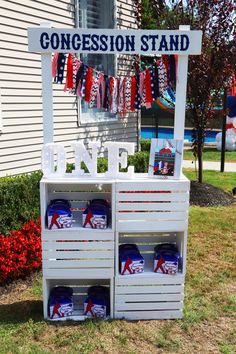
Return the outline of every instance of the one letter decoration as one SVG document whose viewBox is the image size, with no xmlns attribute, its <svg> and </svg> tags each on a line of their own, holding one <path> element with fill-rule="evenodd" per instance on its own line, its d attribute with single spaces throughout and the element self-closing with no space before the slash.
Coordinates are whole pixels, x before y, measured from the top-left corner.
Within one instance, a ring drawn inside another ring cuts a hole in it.
<svg viewBox="0 0 236 354">
<path fill-rule="evenodd" d="M 46 178 L 60 177 L 64 177 L 66 169 L 66 163 L 65 150 L 63 145 L 59 144 L 51 143 L 47 143 L 47 144 L 43 146 L 42 155 L 42 167 L 43 173 Z M 56 167 L 57 167 L 55 170 L 55 153 L 57 158 L 56 160 L 57 162 Z"/>
<path fill-rule="evenodd" d="M 127 162 L 128 164 L 127 156 L 128 154 L 133 155 L 134 153 L 134 143 L 122 142 L 104 142 L 104 147 L 108 149 L 108 170 L 105 174 L 106 177 L 113 178 L 132 178 L 134 174 L 134 166 L 129 166 L 127 172 L 119 172 L 119 165 L 121 165 L 121 168 L 127 168 Z M 125 150 L 127 151 L 123 151 L 120 155 L 120 149 Z"/>
<path fill-rule="evenodd" d="M 72 144 L 73 147 L 75 151 L 75 169 L 72 173 L 76 176 L 81 176 L 85 173 L 84 169 L 81 169 L 81 162 L 83 161 L 86 165 L 90 173 L 90 176 L 95 177 L 97 176 L 97 153 L 98 149 L 100 146 L 100 142 L 96 141 L 94 142 L 89 142 L 88 144 L 92 151 L 91 152 L 92 158 L 90 155 L 82 142 L 77 142 Z"/>
<path fill-rule="evenodd" d="M 45 178 L 55 178 L 78 177 L 82 178 L 91 177 L 122 178 L 132 178 L 134 174 L 134 166 L 127 167 L 128 160 L 127 159 L 128 154 L 134 154 L 134 143 L 118 142 L 108 142 L 104 143 L 104 147 L 108 149 L 108 170 L 105 174 L 97 172 L 97 166 L 98 150 L 101 144 L 97 141 L 87 143 L 92 153 L 89 153 L 82 142 L 76 142 L 72 144 L 75 154 L 75 169 L 70 173 L 66 173 L 66 155 L 64 146 L 56 143 L 49 143 L 44 146 L 42 152 L 42 167 Z M 85 173 L 84 169 L 81 168 L 81 162 L 84 162 L 90 173 Z M 119 169 L 120 168 L 127 168 L 127 172 L 120 172 Z"/>
</svg>

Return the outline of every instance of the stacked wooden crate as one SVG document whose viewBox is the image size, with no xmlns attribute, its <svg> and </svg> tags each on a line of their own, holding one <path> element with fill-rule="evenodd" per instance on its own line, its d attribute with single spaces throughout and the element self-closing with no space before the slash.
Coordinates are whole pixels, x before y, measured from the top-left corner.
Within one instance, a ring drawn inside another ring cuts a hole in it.
<svg viewBox="0 0 236 354">
<path fill-rule="evenodd" d="M 184 176 L 179 180 L 159 180 L 135 174 L 135 178 L 127 180 L 109 180 L 101 178 L 93 179 L 78 179 L 74 178 L 54 179 L 42 179 L 41 184 L 42 244 L 43 254 L 44 317 L 48 319 L 48 302 L 50 291 L 55 286 L 64 285 L 73 287 L 74 299 L 74 312 L 70 319 L 79 320 L 84 320 L 83 304 L 89 287 L 93 285 L 104 285 L 110 288 L 110 317 L 132 319 L 182 318 L 184 282 L 186 266 L 186 258 L 189 192 L 189 182 Z M 155 273 L 153 264 L 154 246 L 164 242 L 176 243 L 182 259 L 181 271 L 175 275 Z M 86 229 L 82 227 L 82 211 L 90 200 L 99 198 L 109 200 L 111 207 L 111 221 L 107 229 Z M 71 228 L 48 230 L 45 223 L 45 218 L 47 206 L 52 199 L 64 198 L 71 202 L 75 222 Z M 132 243 L 137 244 L 145 261 L 145 268 L 143 274 L 121 275 L 119 271 L 119 244 Z"/>
</svg>

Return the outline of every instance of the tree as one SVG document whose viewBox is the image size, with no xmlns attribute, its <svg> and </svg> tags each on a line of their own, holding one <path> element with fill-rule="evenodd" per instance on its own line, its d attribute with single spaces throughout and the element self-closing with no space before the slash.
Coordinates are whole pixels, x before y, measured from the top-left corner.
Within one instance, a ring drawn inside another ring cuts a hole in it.
<svg viewBox="0 0 236 354">
<path fill-rule="evenodd" d="M 194 154 L 198 159 L 198 181 L 203 182 L 203 176 L 202 155 L 206 130 L 210 126 L 215 114 L 213 108 L 216 102 L 222 102 L 222 94 L 235 67 L 236 59 L 234 13 L 235 7 L 234 0 L 174 0 L 170 1 L 160 0 L 142 0 L 143 9 L 142 28 L 177 29 L 180 24 L 186 25 L 190 25 L 191 29 L 198 29 L 203 31 L 202 52 L 200 56 L 189 56 L 188 82 L 187 101 L 189 110 L 193 121 L 193 148 Z"/>
</svg>

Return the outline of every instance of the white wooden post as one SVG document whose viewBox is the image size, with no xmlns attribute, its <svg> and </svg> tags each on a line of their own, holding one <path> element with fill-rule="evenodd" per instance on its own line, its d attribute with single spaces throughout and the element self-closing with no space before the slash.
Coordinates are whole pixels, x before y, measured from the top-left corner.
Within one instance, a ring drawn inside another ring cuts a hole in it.
<svg viewBox="0 0 236 354">
<path fill-rule="evenodd" d="M 188 62 L 188 55 L 179 55 L 178 58 L 177 82 L 176 87 L 176 95 L 175 110 L 174 133 L 174 139 L 184 139 L 185 116 L 186 104 L 186 94 L 187 84 Z M 186 31 L 190 30 L 190 26 L 181 25 L 183 26 L 179 26 L 179 30 Z"/>
<path fill-rule="evenodd" d="M 51 57 L 51 52 L 41 53 L 42 77 L 42 98 L 43 120 L 43 142 L 44 144 L 53 142 L 53 135 L 54 131 L 53 122 L 53 97 L 52 80 Z M 44 22 L 40 24 L 40 27 L 51 28 L 51 22 Z"/>
</svg>

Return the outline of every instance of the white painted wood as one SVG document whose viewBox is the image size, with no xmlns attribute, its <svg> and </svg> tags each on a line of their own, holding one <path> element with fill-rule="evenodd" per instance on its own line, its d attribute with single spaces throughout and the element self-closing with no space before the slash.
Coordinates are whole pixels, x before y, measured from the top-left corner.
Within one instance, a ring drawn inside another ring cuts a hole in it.
<svg viewBox="0 0 236 354">
<path fill-rule="evenodd" d="M 50 290 L 49 286 L 48 281 L 47 279 L 43 277 L 42 283 L 43 291 L 43 311 L 44 319 L 47 319 L 48 315 L 48 309 L 47 311 L 48 306 L 48 302 Z"/>
<path fill-rule="evenodd" d="M 57 280 L 44 277 L 43 280 L 45 297 L 44 298 L 44 318 L 53 321 L 80 320 L 84 320 L 88 317 L 84 315 L 84 301 L 86 300 L 89 287 L 96 285 L 101 285 L 109 287 L 110 291 L 110 318 L 114 317 L 113 316 L 113 299 L 114 287 L 112 278 L 108 279 L 82 279 L 84 278 L 78 279 L 61 279 L 63 278 Z M 74 308 L 73 315 L 66 318 L 54 319 L 49 319 L 48 314 L 48 302 L 50 291 L 54 286 L 65 286 L 63 285 L 73 288 L 73 298 Z"/>
<path fill-rule="evenodd" d="M 63 260 L 67 259 L 78 260 L 88 259 L 92 261 L 90 262 L 93 263 L 93 259 L 101 260 L 104 259 L 109 259 L 113 260 L 114 258 L 114 252 L 113 250 L 101 251 L 89 250 L 91 251 L 82 251 L 78 248 L 77 250 L 70 250 L 72 251 L 64 250 L 60 251 L 54 250 L 43 251 L 42 254 L 42 259 L 45 260 L 58 259 Z"/>
<path fill-rule="evenodd" d="M 148 294 L 152 293 L 156 294 L 160 294 L 165 293 L 163 294 L 179 293 L 183 293 L 184 289 L 184 285 L 149 285 L 149 286 L 142 287 L 144 286 L 138 286 L 138 293 L 141 294 Z M 136 294 L 137 292 L 137 286 L 127 286 L 123 285 L 125 286 L 120 286 L 116 287 L 116 295 L 131 294 Z M 122 302 L 122 297 L 121 300 Z"/>
<path fill-rule="evenodd" d="M 79 242 L 76 241 L 84 241 L 83 242 L 78 244 L 83 244 L 85 241 L 89 241 L 90 244 L 92 243 L 90 241 L 98 241 L 96 246 L 101 243 L 100 241 L 111 241 L 106 243 L 102 242 L 104 248 L 106 245 L 113 244 L 110 242 L 114 240 L 114 233 L 110 231 L 112 230 L 110 229 L 105 229 L 101 234 L 101 231 L 97 229 L 92 229 L 94 230 L 83 228 L 78 232 L 78 230 L 74 230 L 72 227 L 71 230 L 51 230 L 43 231 L 42 238 L 43 243 L 44 241 L 45 247 L 49 247 L 49 244 L 55 244 L 55 240 L 56 241 L 67 241 L 67 245 L 68 248 L 70 243 L 68 241 L 72 241 L 71 246 Z M 57 249 L 61 243 L 57 243 Z M 50 243 L 49 241 L 54 241 L 54 242 Z M 93 243 L 94 246 L 94 242 Z"/>
<path fill-rule="evenodd" d="M 137 311 L 139 312 L 140 310 L 144 311 L 167 310 L 181 310 L 183 306 L 183 302 L 175 302 L 170 301 L 168 302 L 150 302 L 142 303 L 142 304 L 134 302 L 135 303 L 116 303 L 115 306 L 117 312 L 123 311 L 127 311 L 129 314 L 129 311 Z M 154 301 L 155 297 L 153 297 Z"/>
<path fill-rule="evenodd" d="M 144 320 L 171 319 L 179 319 L 183 317 L 183 315 L 182 310 L 170 310 L 164 311 L 158 310 L 160 311 L 137 311 L 117 312 L 115 311 L 114 316 L 115 314 L 115 318 L 120 319 L 125 318 L 123 319 L 132 320 Z"/>
<path fill-rule="evenodd" d="M 135 39 L 132 47 L 126 45 L 122 46 L 122 53 L 135 54 L 176 54 L 180 55 L 201 54 L 201 43 L 202 31 L 187 31 L 149 30 L 129 30 L 103 29 L 58 29 L 38 28 L 30 27 L 32 28 L 28 28 L 28 36 L 29 50 L 35 52 L 54 52 L 52 51 L 65 52 L 94 53 L 116 53 L 120 54 L 120 46 L 116 48 L 115 44 L 113 48 L 110 45 L 110 36 L 114 36 L 114 42 L 116 43 L 117 39 L 123 38 L 125 42 L 128 41 L 125 36 L 129 36 L 129 40 Z M 105 49 L 100 47 L 101 43 L 98 41 L 99 48 L 94 50 L 92 45 L 90 45 L 90 39 L 88 39 L 88 45 L 83 47 L 83 44 L 73 41 L 73 35 L 77 34 L 83 39 L 83 35 L 90 36 L 94 34 L 101 36 L 104 35 L 108 37 L 107 43 L 109 43 Z M 181 40 L 181 36 L 187 37 L 189 41 L 189 45 L 184 47 L 187 48 L 182 50 L 180 48 L 168 48 L 171 36 L 177 36 Z M 70 45 L 66 47 L 60 45 L 60 40 L 62 32 L 70 37 Z M 59 42 L 58 46 L 52 48 L 50 40 L 52 34 L 59 36 Z M 150 36 L 158 36 L 157 42 L 155 48 L 151 46 Z M 160 46 L 160 41 L 165 36 L 167 44 L 166 47 Z M 46 33 L 46 38 L 43 34 L 43 47 L 40 43 L 40 38 L 43 33 Z M 144 44 L 144 36 L 148 36 L 145 40 Z"/>
<path fill-rule="evenodd" d="M 145 273 L 135 274 L 131 276 L 129 275 L 117 275 L 115 278 L 115 285 L 118 286 L 134 286 L 153 285 L 171 285 L 169 284 L 178 285 L 183 285 L 184 283 L 184 275 L 180 274 L 174 275 L 168 275 L 160 274 L 152 272 L 148 272 L 150 273 Z"/>
<path fill-rule="evenodd" d="M 184 231 L 184 236 L 183 234 L 184 240 L 184 241 L 182 245 L 182 251 L 183 257 L 182 255 L 183 269 L 183 274 L 186 274 L 186 270 L 187 256 L 187 241 L 188 235 L 187 231 L 188 230 Z"/>
<path fill-rule="evenodd" d="M 137 289 L 137 293 L 135 295 L 133 294 L 127 294 L 129 295 L 124 294 L 116 296 L 116 298 L 115 302 L 118 303 L 128 303 L 135 302 L 139 303 L 140 307 L 140 311 L 142 308 L 142 303 L 147 302 L 152 302 L 157 301 L 155 302 L 181 301 L 183 300 L 183 294 L 154 294 L 156 293 L 148 294 L 144 294 L 146 293 L 139 294 Z"/>
<path fill-rule="evenodd" d="M 104 260 L 100 259 L 102 260 L 93 260 L 91 263 L 91 260 L 43 260 L 43 267 L 45 268 L 58 269 L 75 268 L 79 269 L 80 268 L 91 268 L 95 269 L 102 268 L 113 268 L 114 266 L 114 261 L 112 260 Z"/>
<path fill-rule="evenodd" d="M 188 222 L 187 220 L 183 221 L 177 221 L 169 222 L 161 221 L 157 223 L 152 223 L 142 222 L 136 221 L 135 223 L 131 221 L 125 222 L 126 221 L 121 222 L 117 222 L 116 227 L 117 230 L 121 232 L 127 231 L 134 232 L 144 232 L 149 231 L 151 232 L 156 230 L 158 226 L 158 231 L 164 231 L 168 232 L 175 231 L 182 231 L 186 230 L 188 226 Z"/>
<path fill-rule="evenodd" d="M 48 199 L 48 197 L 47 193 L 48 193 L 47 189 L 46 189 L 44 184 L 40 183 L 40 206 L 41 224 L 42 230 L 44 230 L 46 226 L 45 223 L 46 208 L 46 204 L 45 204 Z M 44 233 L 42 231 L 41 237 L 43 241 L 43 239 Z"/>
<path fill-rule="evenodd" d="M 121 204 L 123 203 L 116 203 L 116 208 L 118 217 L 122 213 L 120 212 L 129 211 L 146 211 L 151 212 L 156 211 L 156 212 L 160 211 L 164 211 L 166 212 L 171 211 L 175 211 L 182 212 L 187 211 L 189 206 L 189 202 L 187 201 L 185 202 L 171 203 L 167 202 L 157 203 L 154 202 L 150 203 L 141 203 L 133 202 L 129 204 L 127 203 Z"/>
<path fill-rule="evenodd" d="M 145 191 L 146 193 L 151 191 L 157 193 L 159 193 L 163 191 L 176 191 L 181 192 L 188 191 L 189 189 L 189 181 L 187 180 L 157 180 L 153 181 L 153 179 L 150 179 L 150 181 L 147 177 L 144 181 L 140 180 L 136 181 L 139 183 L 135 184 L 136 180 L 131 180 L 133 181 L 126 180 L 123 182 L 117 182 L 116 185 L 116 192 L 119 193 L 124 194 L 121 192 L 127 192 L 136 191 L 138 192 Z M 135 177 L 138 177 L 139 174 L 135 174 Z M 142 174 L 140 174 L 141 176 L 142 178 Z"/>
<path fill-rule="evenodd" d="M 111 193 L 104 193 L 96 191 L 90 192 L 64 192 L 56 191 L 48 196 L 53 199 L 61 198 L 64 199 L 64 198 L 75 201 L 84 201 L 86 202 L 92 199 L 100 198 L 103 199 L 110 199 L 111 195 Z"/>
<path fill-rule="evenodd" d="M 102 190 L 107 191 L 111 191 L 112 187 L 112 183 L 116 182 L 115 181 L 111 179 L 104 178 L 101 180 L 89 177 L 85 179 L 81 179 L 77 177 L 75 178 L 77 179 L 62 178 L 58 179 L 58 178 L 47 180 L 49 179 L 43 178 L 42 178 L 41 182 L 46 184 L 50 190 L 50 191 L 56 189 L 60 188 L 61 191 L 80 191 L 85 190 L 83 191 L 88 191 L 92 189 L 94 191 L 98 191 L 98 188 L 99 184 L 102 184 Z"/>
<path fill-rule="evenodd" d="M 133 187 L 133 193 L 117 193 L 117 183 L 107 180 L 104 187 L 111 199 L 113 216 L 116 230 L 115 247 L 114 251 L 114 233 L 110 231 L 105 232 L 100 230 L 82 230 L 78 233 L 76 229 L 60 230 L 43 230 L 42 240 L 43 258 L 43 276 L 52 279 L 51 285 L 56 283 L 56 278 L 60 283 L 64 277 L 67 283 L 74 282 L 73 278 L 78 279 L 93 279 L 109 278 L 113 283 L 114 265 L 116 270 L 114 291 L 112 293 L 112 303 L 114 300 L 114 318 L 123 317 L 127 319 L 178 318 L 182 316 L 184 277 L 186 266 L 186 251 L 187 231 L 183 232 L 187 226 L 188 200 L 182 203 L 176 201 L 175 204 L 185 204 L 184 210 L 178 211 L 177 206 L 173 211 L 159 212 L 142 211 L 130 212 L 118 212 L 120 206 L 127 204 L 130 210 L 135 210 L 134 206 L 144 204 L 148 209 L 148 204 L 159 205 L 170 205 L 171 203 L 145 203 L 129 202 L 130 196 L 143 194 L 147 198 L 155 194 L 159 196 L 188 195 L 188 189 L 182 193 L 175 192 L 145 193 L 149 188 L 148 184 L 144 190 L 143 180 L 135 180 Z M 72 179 L 55 179 L 51 181 L 43 179 L 41 183 L 41 197 L 45 200 L 42 209 L 45 214 L 48 201 L 54 197 L 60 195 L 73 200 L 72 206 L 76 205 L 74 201 L 79 195 L 83 199 L 95 196 L 91 191 L 97 184 L 98 179 L 85 180 L 85 182 Z M 156 244 L 161 242 L 172 242 L 176 243 L 183 259 L 183 272 L 173 276 L 153 273 L 153 251 Z M 145 260 L 145 272 L 140 274 L 121 276 L 118 271 L 118 246 L 122 243 L 137 243 L 140 250 Z M 124 195 L 129 196 L 127 203 L 119 203 L 117 199 Z M 82 297 L 78 286 L 76 286 L 76 301 L 79 302 Z M 123 187 L 119 181 L 119 187 Z M 157 218 L 163 218 L 162 222 Z M 117 232 L 123 228 L 123 232 Z M 152 188 L 156 186 L 152 183 Z"/>
<path fill-rule="evenodd" d="M 58 271 L 58 269 L 51 269 L 43 268 L 43 276 L 49 279 L 102 279 L 109 279 L 113 277 L 114 275 L 114 270 L 111 268 L 103 268 L 96 270 L 92 268 L 83 268 L 83 271 L 78 271 L 80 270 L 73 268 L 69 269 L 63 268 Z"/>
<path fill-rule="evenodd" d="M 52 81 L 51 58 L 51 53 L 42 54 L 42 87 L 43 109 L 43 128 L 44 140 L 44 144 L 51 143 L 53 142 L 54 127 L 53 126 L 53 104 Z M 41 26 L 47 27 L 51 27 L 51 23 L 42 23 Z"/>
<path fill-rule="evenodd" d="M 140 212 L 133 210 L 133 213 L 132 211 L 128 212 L 121 212 L 117 213 L 117 217 L 119 221 L 133 221 L 133 222 L 142 220 L 147 221 L 157 222 L 165 220 L 167 221 L 171 221 L 186 220 L 188 216 L 188 212 L 187 211 L 183 212 L 157 212 L 153 211 L 151 212 L 149 211 L 145 212 Z"/>
<path fill-rule="evenodd" d="M 115 272 L 116 276 L 120 276 L 126 278 L 127 276 L 121 276 L 119 272 L 119 264 L 118 260 L 119 250 L 119 245 L 133 243 L 138 245 L 139 250 L 143 257 L 145 262 L 144 271 L 143 273 L 139 274 L 139 277 L 144 277 L 145 282 L 148 276 L 154 277 L 152 281 L 148 284 L 154 286 L 154 281 L 156 281 L 159 286 L 159 277 L 155 278 L 160 274 L 154 273 L 154 249 L 157 244 L 168 242 L 173 243 L 177 245 L 182 258 L 184 257 L 183 250 L 183 244 L 185 241 L 183 232 L 178 233 L 174 232 L 170 233 L 171 232 L 147 232 L 148 226 L 145 226 L 145 231 L 141 232 L 137 230 L 135 233 L 127 232 L 127 224 L 126 227 L 126 232 L 122 233 L 116 232 L 115 253 L 116 251 L 115 260 Z M 128 276 L 128 278 L 131 278 L 130 283 L 137 286 L 137 275 Z M 181 272 L 174 276 L 178 277 L 185 272 L 183 268 Z M 160 224 L 156 224 L 156 229 L 160 228 Z M 119 225 L 115 228 L 118 229 Z M 132 222 L 129 223 L 132 225 Z M 183 267 L 185 266 L 183 263 Z M 175 279 L 178 280 L 178 278 Z"/>
<path fill-rule="evenodd" d="M 187 81 L 188 65 L 188 55 L 183 55 L 185 56 L 179 56 L 178 61 L 176 91 L 175 111 L 174 128 L 174 139 L 184 139 L 185 116 L 186 104 Z M 190 26 L 181 26 L 179 27 L 180 31 L 190 31 Z"/>
<path fill-rule="evenodd" d="M 120 202 L 124 201 L 132 203 L 133 202 L 139 201 L 144 203 L 148 203 L 151 201 L 156 201 L 154 202 L 161 201 L 168 201 L 185 202 L 189 200 L 189 192 L 177 193 L 172 192 L 174 193 L 130 193 L 118 194 L 116 198 L 117 202 Z"/>
</svg>

